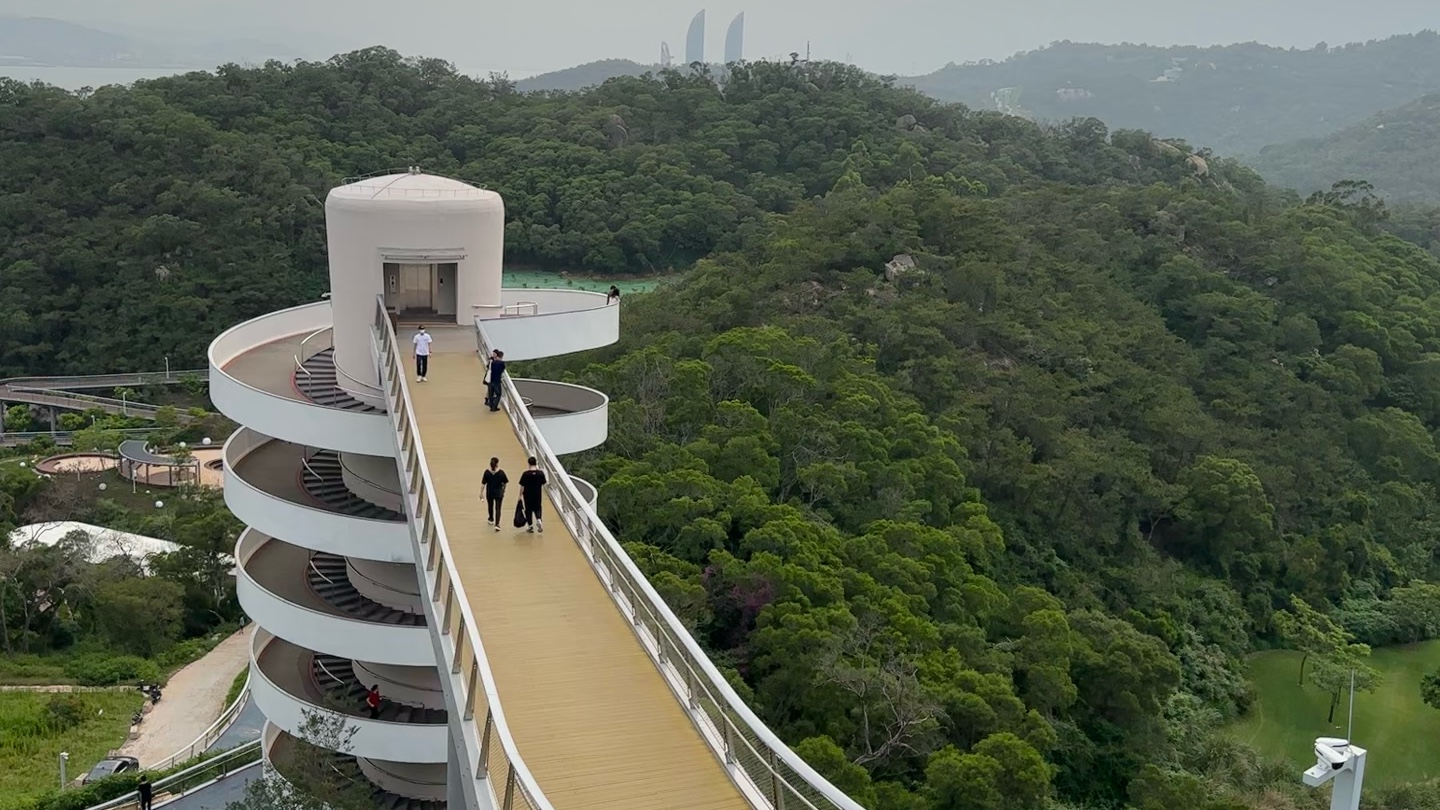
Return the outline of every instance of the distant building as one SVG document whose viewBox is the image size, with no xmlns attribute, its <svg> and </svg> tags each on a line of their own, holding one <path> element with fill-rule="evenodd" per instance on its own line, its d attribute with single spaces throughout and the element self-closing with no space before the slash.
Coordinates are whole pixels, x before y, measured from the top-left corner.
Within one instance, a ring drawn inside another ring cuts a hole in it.
<svg viewBox="0 0 1440 810">
<path fill-rule="evenodd" d="M 668 67 L 672 66 L 673 60 L 669 49 L 668 42 L 661 41 L 660 63 L 662 67 Z"/>
<path fill-rule="evenodd" d="M 701 9 L 694 17 L 691 22 L 687 33 L 685 49 L 685 57 L 687 65 L 705 61 L 704 47 L 705 10 Z"/>
<path fill-rule="evenodd" d="M 727 30 L 724 49 L 724 60 L 726 64 L 742 61 L 743 55 L 744 12 L 740 12 L 733 20 Z"/>
</svg>

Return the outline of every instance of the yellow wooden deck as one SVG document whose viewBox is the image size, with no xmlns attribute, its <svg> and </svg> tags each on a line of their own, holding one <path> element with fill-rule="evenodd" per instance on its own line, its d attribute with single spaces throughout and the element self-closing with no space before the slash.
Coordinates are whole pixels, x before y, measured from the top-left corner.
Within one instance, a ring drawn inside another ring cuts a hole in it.
<svg viewBox="0 0 1440 810">
<path fill-rule="evenodd" d="M 449 542 L 494 675 L 500 701 L 521 756 L 556 810 L 748 810 L 749 806 L 688 719 L 547 498 L 544 504 L 545 533 L 532 535 L 510 527 L 520 475 L 526 467 L 525 454 L 505 414 L 484 408 L 483 365 L 473 351 L 432 355 L 427 383 L 416 383 L 412 362 L 406 365 L 416 418 Z M 489 529 L 479 480 L 491 456 L 498 456 L 510 478 L 501 533 Z"/>
</svg>

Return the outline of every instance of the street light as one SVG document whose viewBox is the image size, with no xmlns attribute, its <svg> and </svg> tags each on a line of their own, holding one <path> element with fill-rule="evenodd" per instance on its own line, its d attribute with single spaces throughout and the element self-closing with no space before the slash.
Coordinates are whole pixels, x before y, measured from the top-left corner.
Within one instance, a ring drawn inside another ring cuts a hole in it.
<svg viewBox="0 0 1440 810">
<path fill-rule="evenodd" d="M 164 501 L 158 500 L 154 502 L 154 507 L 161 510 L 164 506 Z"/>
<path fill-rule="evenodd" d="M 68 781 L 66 772 L 69 756 L 68 752 L 63 751 L 59 753 L 59 787 L 63 790 L 66 786 Z"/>
</svg>

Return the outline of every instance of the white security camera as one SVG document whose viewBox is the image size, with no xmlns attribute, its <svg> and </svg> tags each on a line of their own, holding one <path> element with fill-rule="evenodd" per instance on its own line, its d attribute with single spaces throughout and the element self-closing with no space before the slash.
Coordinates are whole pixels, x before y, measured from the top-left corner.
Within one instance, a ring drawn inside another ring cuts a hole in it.
<svg viewBox="0 0 1440 810">
<path fill-rule="evenodd" d="M 1337 770 L 1341 768 L 1348 762 L 1350 757 L 1343 748 L 1338 748 L 1317 740 L 1314 748 L 1319 765 L 1328 763 L 1331 768 Z"/>
</svg>

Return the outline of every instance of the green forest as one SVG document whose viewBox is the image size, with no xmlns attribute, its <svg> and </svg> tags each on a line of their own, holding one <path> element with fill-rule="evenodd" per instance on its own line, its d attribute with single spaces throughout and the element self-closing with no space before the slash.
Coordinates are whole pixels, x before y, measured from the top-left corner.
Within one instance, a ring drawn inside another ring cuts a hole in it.
<svg viewBox="0 0 1440 810">
<path fill-rule="evenodd" d="M 0 372 L 4 374 L 113 371 L 199 363 L 212 336 L 233 323 L 325 292 L 323 195 L 345 177 L 408 164 L 487 185 L 506 196 L 508 262 L 597 276 L 684 271 L 652 293 L 626 296 L 620 345 L 533 370 L 598 386 L 613 396 L 608 444 L 575 460 L 571 472 L 601 483 L 601 513 L 760 715 L 835 783 L 874 810 L 1309 810 L 1329 799 L 1300 785 L 1296 762 L 1267 758 L 1226 731 L 1254 705 L 1245 656 L 1257 650 L 1294 646 L 1309 660 L 1306 685 L 1328 699 L 1336 670 L 1365 665 L 1369 647 L 1440 638 L 1440 521 L 1433 508 L 1440 469 L 1440 259 L 1394 233 L 1387 208 L 1364 183 L 1349 182 L 1304 198 L 1271 187 L 1242 165 L 1085 117 L 1054 126 L 939 102 L 848 66 L 829 63 L 739 65 L 721 82 L 701 71 L 618 78 L 582 92 L 520 93 L 507 79 L 471 80 L 445 64 L 372 48 L 318 63 L 234 67 L 77 94 L 7 81 L 0 89 Z M 1367 786 L 1372 809 L 1437 808 L 1440 785 Z"/>
<path fill-rule="evenodd" d="M 1429 207 L 1440 202 L 1440 107 L 1440 95 L 1430 94 L 1409 103 L 1377 114 L 1359 123 L 1323 137 L 1308 138 L 1267 146 L 1248 163 L 1273 183 L 1298 189 L 1306 193 L 1326 188 L 1340 179 L 1361 177 L 1372 183 L 1376 192 L 1393 204 L 1413 204 Z"/>
<path fill-rule="evenodd" d="M 931 74 L 902 80 L 938 99 L 984 108 L 995 108 L 994 92 L 1014 87 L 1009 103 L 1027 116 L 1058 122 L 1078 116 L 1096 116 L 1114 127 L 1140 128 L 1233 155 L 1253 155 L 1267 145 L 1326 135 L 1440 89 L 1440 33 L 1425 31 L 1361 43 L 1318 43 L 1310 48 L 1281 48 L 1253 42 L 1203 47 L 1060 42 L 999 61 L 951 64 Z"/>
</svg>

